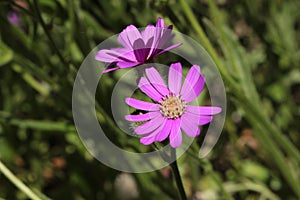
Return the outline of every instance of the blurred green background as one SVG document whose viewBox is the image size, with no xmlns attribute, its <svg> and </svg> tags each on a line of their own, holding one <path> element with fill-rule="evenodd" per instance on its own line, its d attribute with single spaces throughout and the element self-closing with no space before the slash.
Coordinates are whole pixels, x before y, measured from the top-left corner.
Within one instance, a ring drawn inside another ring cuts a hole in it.
<svg viewBox="0 0 300 200">
<path fill-rule="evenodd" d="M 219 68 L 225 83 L 228 107 L 225 126 L 219 141 L 209 156 L 204 159 L 198 159 L 198 151 L 204 136 L 195 140 L 189 151 L 178 160 L 187 196 L 192 199 L 300 199 L 300 123 L 300 0 L 274 0 L 270 1 L 248 0 L 220 0 L 216 1 L 198 0 L 127 0 L 98 1 L 78 0 L 0 0 L 0 174 L 0 199 L 30 199 L 21 189 L 14 186 L 15 180 L 21 180 L 41 199 L 150 199 L 179 199 L 169 166 L 156 172 L 141 174 L 127 174 L 106 167 L 89 154 L 79 139 L 73 123 L 71 104 L 72 89 L 77 70 L 84 58 L 95 46 L 107 38 L 118 33 L 129 24 L 144 28 L 147 24 L 155 24 L 157 18 L 162 16 L 167 24 L 173 24 L 175 29 L 193 38 L 205 47 Z M 107 125 L 106 129 L 112 133 L 111 139 L 120 146 L 138 151 L 145 151 L 137 138 L 117 135 L 115 128 Z M 99 92 L 110 94 L 117 79 L 116 72 L 103 77 L 104 83 Z M 101 99 L 99 103 L 102 115 L 102 124 L 108 124 L 110 99 Z M 9 180 L 7 177 L 7 168 L 13 173 Z"/>
</svg>

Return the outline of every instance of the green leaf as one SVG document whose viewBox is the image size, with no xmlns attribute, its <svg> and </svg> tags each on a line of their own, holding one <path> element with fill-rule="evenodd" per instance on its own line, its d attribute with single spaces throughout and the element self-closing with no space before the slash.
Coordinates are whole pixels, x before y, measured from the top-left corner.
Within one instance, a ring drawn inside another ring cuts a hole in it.
<svg viewBox="0 0 300 200">
<path fill-rule="evenodd" d="M 47 131 L 54 131 L 67 132 L 71 132 L 76 131 L 74 126 L 72 125 L 68 125 L 67 123 L 63 122 L 58 122 L 46 120 L 26 120 L 16 119 L 12 119 L 8 122 L 12 125 L 17 126 L 21 128 L 27 128 L 36 130 Z"/>
<path fill-rule="evenodd" d="M 14 54 L 12 50 L 7 47 L 4 43 L 0 41 L 0 67 L 1 67 L 8 63 L 12 61 L 13 57 Z"/>
<path fill-rule="evenodd" d="M 256 162 L 250 161 L 247 161 L 243 162 L 241 171 L 243 175 L 254 180 L 258 180 L 264 182 L 269 178 L 269 172 L 267 168 Z"/>
</svg>

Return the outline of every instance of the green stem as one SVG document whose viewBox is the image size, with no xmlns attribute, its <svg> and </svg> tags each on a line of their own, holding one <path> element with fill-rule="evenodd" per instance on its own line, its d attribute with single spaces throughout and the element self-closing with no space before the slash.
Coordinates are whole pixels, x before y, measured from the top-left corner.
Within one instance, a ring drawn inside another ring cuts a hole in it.
<svg viewBox="0 0 300 200">
<path fill-rule="evenodd" d="M 176 150 L 177 149 L 171 148 L 171 158 L 175 158 L 174 160 L 176 160 L 169 165 L 171 166 L 174 176 L 175 180 L 180 196 L 181 200 L 185 200 L 187 199 L 185 191 L 183 185 L 181 177 L 179 171 L 176 158 Z"/>
<path fill-rule="evenodd" d="M 223 194 L 224 199 L 229 200 L 233 200 L 233 198 L 224 187 L 223 185 L 223 181 L 222 183 L 219 178 L 218 178 L 215 173 L 212 169 L 208 169 L 211 171 L 208 171 L 210 175 L 215 182 L 218 186 L 221 191 L 221 194 Z"/>
<path fill-rule="evenodd" d="M 199 163 L 199 165 L 203 167 L 205 171 L 206 172 L 208 173 L 218 186 L 221 192 L 222 193 L 225 200 L 233 200 L 233 199 L 226 189 L 225 190 L 224 184 L 217 176 L 213 169 L 211 164 L 208 160 L 200 159 L 192 153 L 188 151 L 186 151 L 187 154 L 197 162 Z"/>
<path fill-rule="evenodd" d="M 60 52 L 55 43 L 42 17 L 41 14 L 37 0 L 33 0 L 35 11 L 36 9 L 36 12 L 38 19 L 41 24 L 43 29 L 47 36 L 53 49 L 54 49 L 58 56 L 60 60 L 64 65 L 68 66 L 68 64 Z"/>
<path fill-rule="evenodd" d="M 260 193 L 260 198 L 257 199 L 265 199 L 280 200 L 280 199 L 277 195 L 273 193 L 267 188 L 263 185 L 261 185 L 257 183 L 248 181 L 249 180 L 246 180 L 241 183 L 235 184 L 237 183 L 229 183 L 231 182 L 225 184 L 226 189 L 232 193 L 234 193 L 244 191 L 253 191 L 258 193 L 259 195 Z"/>
<path fill-rule="evenodd" d="M 27 195 L 30 199 L 37 200 L 41 200 L 41 198 L 37 195 L 28 187 L 19 179 L 0 161 L 0 170 L 15 186 Z"/>
</svg>

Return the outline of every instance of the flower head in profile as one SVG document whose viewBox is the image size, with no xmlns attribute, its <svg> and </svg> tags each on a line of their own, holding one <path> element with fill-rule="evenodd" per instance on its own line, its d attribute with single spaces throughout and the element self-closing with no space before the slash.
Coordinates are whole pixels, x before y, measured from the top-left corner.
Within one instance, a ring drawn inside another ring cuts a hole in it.
<svg viewBox="0 0 300 200">
<path fill-rule="evenodd" d="M 171 25 L 167 26 L 164 25 L 164 21 L 162 18 L 158 18 L 156 25 L 157 26 L 149 25 L 141 32 L 133 25 L 130 25 L 121 32 L 118 37 L 118 41 L 122 44 L 123 47 L 109 49 L 100 50 L 95 57 L 96 60 L 104 62 L 110 65 L 116 64 L 116 67 L 110 68 L 102 72 L 104 73 L 116 70 L 122 68 L 129 68 L 134 67 L 138 65 L 143 64 L 157 56 L 165 52 L 182 45 L 179 43 L 172 45 L 170 43 L 173 37 Z"/>
<path fill-rule="evenodd" d="M 146 69 L 146 77 L 142 77 L 137 85 L 145 94 L 151 98 L 154 102 L 146 102 L 132 98 L 126 98 L 126 102 L 128 105 L 140 110 L 146 111 L 146 113 L 137 115 L 126 115 L 125 119 L 132 122 L 144 122 L 134 130 L 136 134 L 142 136 L 140 142 L 145 145 L 148 145 L 154 142 L 161 142 L 169 137 L 170 145 L 174 148 L 179 147 L 182 143 L 182 131 L 189 137 L 195 137 L 200 134 L 200 130 L 199 126 L 204 125 L 212 121 L 212 115 L 220 113 L 222 109 L 218 107 L 206 106 L 199 106 L 189 105 L 192 101 L 196 99 L 204 88 L 205 80 L 204 75 L 200 74 L 200 67 L 197 65 L 193 65 L 189 71 L 182 86 L 182 67 L 180 63 L 174 63 L 169 67 L 168 83 L 168 87 L 158 72 L 154 67 Z"/>
</svg>

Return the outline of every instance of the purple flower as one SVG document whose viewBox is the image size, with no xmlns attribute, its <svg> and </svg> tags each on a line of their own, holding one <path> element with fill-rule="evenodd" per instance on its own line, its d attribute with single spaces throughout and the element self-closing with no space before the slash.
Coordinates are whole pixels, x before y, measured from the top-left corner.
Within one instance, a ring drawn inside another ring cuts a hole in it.
<svg viewBox="0 0 300 200">
<path fill-rule="evenodd" d="M 7 19 L 8 19 L 10 23 L 16 26 L 20 26 L 20 17 L 18 13 L 16 12 L 9 12 L 7 15 Z"/>
<path fill-rule="evenodd" d="M 218 107 L 206 106 L 199 106 L 189 105 L 189 103 L 196 99 L 204 88 L 205 80 L 204 75 L 200 74 L 200 67 L 197 65 L 193 65 L 189 71 L 183 84 L 181 87 L 182 79 L 182 67 L 180 63 L 175 63 L 170 65 L 168 80 L 168 88 L 166 85 L 157 70 L 154 67 L 146 69 L 146 77 L 141 78 L 138 85 L 140 89 L 154 101 L 154 103 L 141 101 L 133 98 L 126 98 L 126 102 L 128 105 L 140 110 L 147 111 L 146 113 L 137 115 L 126 115 L 124 119 L 134 122 L 145 122 L 141 125 L 136 127 L 134 131 L 138 135 L 142 136 L 140 142 L 145 145 L 148 145 L 156 141 L 160 142 L 169 137 L 170 145 L 174 148 L 179 147 L 182 142 L 182 131 L 190 137 L 197 137 L 200 133 L 199 125 L 204 125 L 212 121 L 212 115 L 220 113 L 222 109 Z"/>
<path fill-rule="evenodd" d="M 117 66 L 113 68 L 108 69 L 102 72 L 104 73 L 116 70 L 122 68 L 130 68 L 144 63 L 165 52 L 177 47 L 181 45 L 181 42 L 170 46 L 170 43 L 173 37 L 172 32 L 172 25 L 166 26 L 164 25 L 164 21 L 162 18 L 158 18 L 156 25 L 157 26 L 149 25 L 144 30 L 140 32 L 134 25 L 130 25 L 120 33 L 118 37 L 118 41 L 123 45 L 123 47 L 117 48 L 100 50 L 95 57 L 96 60 L 108 63 L 110 65 L 116 64 Z"/>
</svg>

